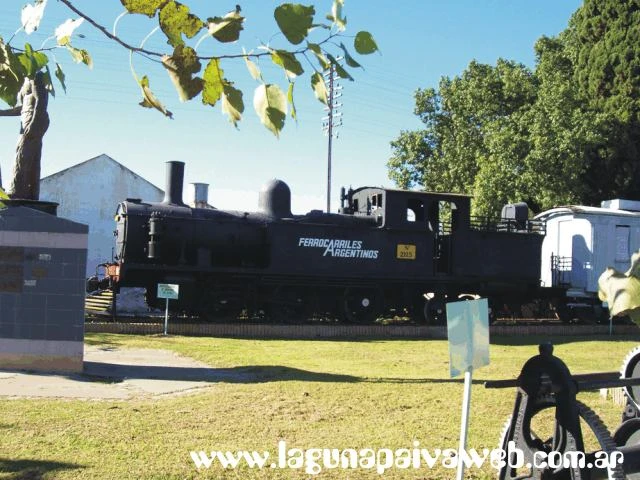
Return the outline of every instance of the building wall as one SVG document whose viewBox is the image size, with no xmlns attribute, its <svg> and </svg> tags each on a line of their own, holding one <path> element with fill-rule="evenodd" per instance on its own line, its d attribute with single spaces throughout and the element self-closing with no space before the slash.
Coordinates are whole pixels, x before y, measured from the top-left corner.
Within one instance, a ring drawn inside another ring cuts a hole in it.
<svg viewBox="0 0 640 480">
<path fill-rule="evenodd" d="M 94 275 L 97 265 L 106 261 L 111 261 L 114 244 L 113 232 L 115 228 L 114 216 L 118 203 L 127 198 L 140 198 L 146 201 L 162 201 L 163 191 L 108 156 L 104 154 L 42 179 L 40 186 L 40 199 L 59 203 L 58 216 L 89 225 L 88 254 L 86 269 L 86 276 Z"/>
</svg>

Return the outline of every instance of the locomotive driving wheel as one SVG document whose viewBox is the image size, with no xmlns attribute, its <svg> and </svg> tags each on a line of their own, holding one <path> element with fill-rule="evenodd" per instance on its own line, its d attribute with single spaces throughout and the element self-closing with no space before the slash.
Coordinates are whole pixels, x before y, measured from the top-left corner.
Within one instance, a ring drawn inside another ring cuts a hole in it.
<svg viewBox="0 0 640 480">
<path fill-rule="evenodd" d="M 425 301 L 423 314 L 426 322 L 429 325 L 446 325 L 446 297 L 442 294 L 436 294 L 434 297 Z"/>
<path fill-rule="evenodd" d="M 203 280 L 198 293 L 197 302 L 197 311 L 200 318 L 209 321 L 235 320 L 242 310 L 242 295 L 240 290 L 237 286 L 231 285 L 223 285 L 221 282 L 212 280 Z"/>
<path fill-rule="evenodd" d="M 312 295 L 303 288 L 292 286 L 280 286 L 275 289 L 268 307 L 268 314 L 271 319 L 280 321 L 289 322 L 306 320 L 313 315 L 313 300 Z"/>
<path fill-rule="evenodd" d="M 372 323 L 382 314 L 384 302 L 382 291 L 378 288 L 374 287 L 349 287 L 345 290 L 343 299 L 344 315 L 346 320 L 353 323 Z"/>
</svg>

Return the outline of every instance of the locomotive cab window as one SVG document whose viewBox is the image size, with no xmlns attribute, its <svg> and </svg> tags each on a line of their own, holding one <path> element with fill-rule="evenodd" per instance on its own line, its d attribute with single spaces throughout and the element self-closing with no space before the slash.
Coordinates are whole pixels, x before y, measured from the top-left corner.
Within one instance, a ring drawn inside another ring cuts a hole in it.
<svg viewBox="0 0 640 480">
<path fill-rule="evenodd" d="M 433 201 L 428 208 L 428 226 L 430 231 L 438 233 L 442 235 L 454 232 L 459 228 L 461 221 L 460 212 L 457 206 L 453 201 Z"/>
<path fill-rule="evenodd" d="M 406 221 L 410 223 L 420 223 L 424 222 L 425 218 L 424 205 L 423 201 L 419 199 L 409 199 L 407 203 L 406 217 Z"/>
</svg>

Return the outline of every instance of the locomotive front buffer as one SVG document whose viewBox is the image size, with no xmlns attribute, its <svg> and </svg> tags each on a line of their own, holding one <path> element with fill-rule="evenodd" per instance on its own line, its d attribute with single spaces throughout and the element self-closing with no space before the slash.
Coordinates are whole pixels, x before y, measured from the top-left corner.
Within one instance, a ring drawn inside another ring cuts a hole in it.
<svg viewBox="0 0 640 480">
<path fill-rule="evenodd" d="M 612 372 L 572 375 L 564 362 L 553 354 L 553 346 L 549 343 L 539 345 L 539 354 L 529 359 L 524 365 L 518 378 L 511 380 L 486 381 L 485 388 L 505 388 L 516 387 L 517 391 L 513 412 L 503 428 L 499 446 L 506 453 L 498 475 L 499 480 L 515 480 L 536 479 L 540 480 L 579 479 L 584 480 L 607 479 L 640 479 L 640 408 L 638 404 L 640 397 L 640 346 L 633 350 L 627 355 L 620 372 Z M 577 393 L 615 387 L 624 387 L 627 402 L 622 415 L 622 422 L 612 436 L 596 413 L 576 398 Z"/>
</svg>

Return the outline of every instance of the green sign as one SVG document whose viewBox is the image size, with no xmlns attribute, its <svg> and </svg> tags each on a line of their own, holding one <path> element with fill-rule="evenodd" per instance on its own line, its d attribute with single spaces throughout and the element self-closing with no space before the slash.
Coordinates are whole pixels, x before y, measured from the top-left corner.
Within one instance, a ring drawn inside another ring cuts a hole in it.
<svg viewBox="0 0 640 480">
<path fill-rule="evenodd" d="M 179 284 L 158 284 L 157 294 L 157 298 L 174 299 L 179 299 Z"/>
</svg>

